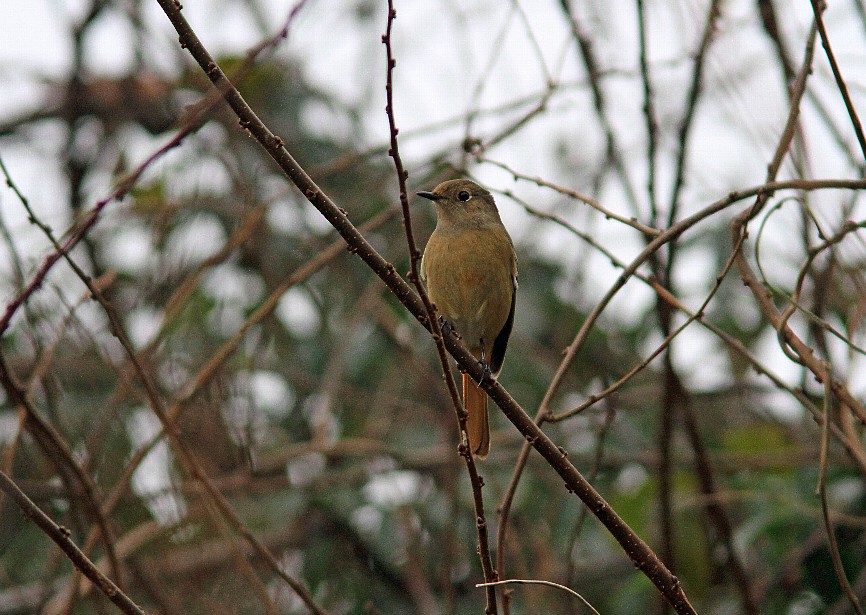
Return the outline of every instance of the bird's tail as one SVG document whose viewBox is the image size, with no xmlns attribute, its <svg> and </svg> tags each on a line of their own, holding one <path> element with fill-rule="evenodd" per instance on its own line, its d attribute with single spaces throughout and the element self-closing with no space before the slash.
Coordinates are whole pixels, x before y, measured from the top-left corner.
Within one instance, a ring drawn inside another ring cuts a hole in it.
<svg viewBox="0 0 866 615">
<path fill-rule="evenodd" d="M 490 446 L 488 416 L 488 397 L 485 391 L 478 386 L 469 375 L 464 373 L 462 377 L 463 395 L 464 406 L 468 414 L 467 423 L 467 429 L 469 444 L 474 455 L 483 459 L 488 454 Z"/>
</svg>

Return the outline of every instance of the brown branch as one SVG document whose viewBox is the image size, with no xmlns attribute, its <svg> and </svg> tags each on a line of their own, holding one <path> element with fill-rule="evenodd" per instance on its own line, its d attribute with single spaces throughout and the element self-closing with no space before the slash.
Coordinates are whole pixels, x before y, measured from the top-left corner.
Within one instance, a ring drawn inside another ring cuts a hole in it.
<svg viewBox="0 0 866 615">
<path fill-rule="evenodd" d="M 151 377 L 146 371 L 125 332 L 112 304 L 107 301 L 101 290 L 94 282 L 76 263 L 54 237 L 50 229 L 34 216 L 26 199 L 18 193 L 33 223 L 37 224 L 55 248 L 55 254 L 62 255 L 74 272 L 87 287 L 93 297 L 103 308 L 108 318 L 111 331 L 124 349 L 136 373 L 144 388 L 151 408 L 161 421 L 164 429 L 187 471 L 201 483 L 217 509 L 234 529 L 245 538 L 270 566 L 274 572 L 292 588 L 313 613 L 324 615 L 325 611 L 315 603 L 309 591 L 297 580 L 285 573 L 277 560 L 243 523 L 224 496 L 213 486 L 193 454 L 187 448 L 163 405 Z M 26 397 L 16 386 L 4 363 L 0 374 L 8 392 L 22 405 L 29 407 Z M 99 504 L 93 504 L 97 520 L 102 518 Z M 110 550 L 107 530 L 103 530 L 107 545 Z M 14 186 L 7 175 L 8 184 Z"/>
<path fill-rule="evenodd" d="M 830 513 L 827 495 L 827 481 L 829 434 L 829 425 L 834 415 L 835 394 L 828 379 L 824 384 L 824 403 L 823 426 L 821 436 L 819 471 L 819 479 L 816 491 L 821 503 L 822 518 L 828 541 L 829 549 L 835 574 L 840 585 L 857 615 L 864 615 L 859 599 L 852 589 L 843 566 Z M 832 371 L 831 366 L 825 362 L 825 369 L 828 373 Z"/>
<path fill-rule="evenodd" d="M 735 252 L 737 266 L 744 283 L 752 292 L 760 309 L 777 331 L 783 351 L 790 357 L 808 368 L 821 383 L 829 377 L 834 392 L 844 404 L 853 411 L 861 422 L 866 422 L 866 409 L 848 390 L 846 386 L 824 370 L 822 362 L 815 357 L 813 350 L 800 339 L 787 324 L 773 302 L 771 293 L 756 277 L 741 248 Z M 816 14 L 805 51 L 803 64 L 792 90 L 789 115 L 772 160 L 768 166 L 767 185 L 786 182 L 773 182 L 796 131 L 799 114 L 800 101 L 805 90 L 807 78 L 811 71 L 816 33 L 819 29 L 819 13 Z M 747 227 L 749 221 L 757 216 L 771 195 L 770 190 L 758 193 L 754 204 L 734 219 L 731 224 L 731 229 L 734 245 L 739 245 L 748 234 Z M 818 180 L 798 180 L 809 186 Z M 853 190 L 854 184 L 848 184 Z"/>
<path fill-rule="evenodd" d="M 280 298 L 288 289 L 306 279 L 341 253 L 345 245 L 341 240 L 332 244 L 290 275 L 279 285 L 272 292 L 247 319 L 234 335 L 221 346 L 199 370 L 193 377 L 181 396 L 165 411 L 166 418 L 172 423 L 177 419 L 185 407 L 213 377 L 219 368 L 243 340 L 249 329 L 274 311 Z M 110 510 L 115 507 L 126 490 L 135 470 L 153 447 L 166 435 L 166 427 L 133 454 L 115 488 L 106 500 L 105 509 Z M 367 231 L 376 228 L 393 215 L 394 210 L 386 210 L 368 221 L 361 228 Z M 267 562 L 267 556 L 259 549 L 259 555 Z"/>
<path fill-rule="evenodd" d="M 483 497 L 483 479 L 478 473 L 467 434 L 467 413 L 461 401 L 449 364 L 435 307 L 430 300 L 419 276 L 418 265 L 420 254 L 416 246 L 411 220 L 406 183 L 408 175 L 403 166 L 399 152 L 397 135 L 399 131 L 396 125 L 393 102 L 393 70 L 396 65 L 391 44 L 391 33 L 396 14 L 392 0 L 388 0 L 388 17 L 386 31 L 382 38 L 386 51 L 387 68 L 386 87 L 386 112 L 389 124 L 390 140 L 389 156 L 393 159 L 398 178 L 405 233 L 411 266 L 408 278 L 414 285 L 424 307 L 443 373 L 457 419 L 461 442 L 459 449 L 466 463 L 472 489 L 478 539 L 478 552 L 485 583 L 496 582 L 498 578 L 490 553 Z M 487 584 L 485 590 L 487 603 L 484 612 L 489 615 L 497 615 L 496 588 Z"/>
<path fill-rule="evenodd" d="M 732 193 L 679 222 L 659 235 L 626 267 L 608 292 L 587 316 L 571 344 L 566 348 L 565 355 L 541 403 L 534 423 L 539 425 L 552 417 L 549 410 L 549 405 L 576 355 L 600 315 L 616 294 L 637 271 L 661 245 L 677 237 L 696 224 L 741 200 L 754 196 L 764 199 L 777 191 L 790 189 L 803 190 L 816 190 L 833 188 L 859 190 L 866 189 L 866 180 L 789 180 L 778 182 L 771 182 Z M 510 506 L 529 453 L 529 445 L 524 445 L 518 459 L 509 485 L 500 503 L 500 545 L 504 544 L 502 525 L 507 523 Z M 849 442 L 846 447 L 850 452 L 855 450 Z M 803 396 L 798 396 L 802 404 L 808 399 Z M 600 398 L 591 396 L 590 401 L 594 403 Z M 758 368 L 763 372 L 770 373 L 764 368 Z M 739 255 L 743 252 L 739 250 L 733 254 Z M 748 351 L 741 344 L 743 353 Z M 837 436 L 844 437 L 837 429 Z M 854 400 L 849 394 L 848 399 Z"/>
<path fill-rule="evenodd" d="M 0 471 L 0 488 L 13 499 L 25 515 L 36 523 L 39 528 L 60 547 L 77 569 L 82 571 L 103 593 L 110 600 L 125 613 L 132 615 L 144 615 L 145 611 L 134 602 L 110 579 L 100 572 L 94 564 L 76 545 L 70 538 L 68 529 L 58 525 L 27 497 L 9 477 L 4 472 Z"/>
<path fill-rule="evenodd" d="M 707 320 L 703 310 L 692 310 L 655 279 L 636 271 L 633 276 L 648 286 L 672 307 L 683 313 L 690 319 L 698 322 L 751 364 L 756 373 L 765 375 L 777 388 L 786 392 L 799 402 L 812 416 L 818 425 L 823 425 L 822 414 L 802 390 L 793 388 L 775 374 L 740 341 Z M 530 214 L 545 220 L 549 220 L 564 228 L 600 252 L 616 268 L 625 270 L 627 265 L 593 239 L 593 237 L 577 229 L 557 216 L 540 211 L 530 206 L 509 192 L 504 193 L 521 205 Z M 861 473 L 866 474 L 866 454 L 856 434 L 847 432 L 831 421 L 830 430 L 846 450 Z M 543 417 L 546 422 L 553 422 L 564 420 L 568 416 L 579 413 L 603 399 L 609 399 L 610 395 L 616 391 L 615 385 L 609 385 L 602 392 L 593 394 L 583 403 L 571 410 L 564 413 Z M 507 513 L 506 501 L 513 497 L 513 487 L 509 486 L 500 509 L 500 514 Z M 842 231 L 827 242 L 845 235 Z M 500 522 L 499 533 L 503 533 L 503 526 Z M 501 535 L 498 550 L 502 549 Z"/>
<path fill-rule="evenodd" d="M 283 146 L 283 141 L 271 132 L 247 104 L 212 58 L 182 14 L 180 4 L 172 0 L 157 0 L 178 33 L 182 45 L 187 48 L 217 88 L 225 93 L 225 99 L 238 116 L 241 127 L 249 131 L 311 203 L 341 234 L 352 252 L 356 254 L 380 277 L 412 315 L 429 330 L 432 325 L 423 302 L 412 289 L 397 273 L 392 264 L 382 258 L 351 223 L 346 215 L 315 183 Z M 483 369 L 461 341 L 450 331 L 443 339 L 447 349 L 465 371 L 478 381 L 507 417 L 564 480 L 568 490 L 578 495 L 615 538 L 635 565 L 640 568 L 679 613 L 694 613 L 678 579 L 667 570 L 648 546 L 640 539 L 591 486 L 568 460 L 564 450 L 558 447 L 538 427 L 496 380 L 482 377 Z"/>
<path fill-rule="evenodd" d="M 840 93 L 843 99 L 863 155 L 866 159 L 866 136 L 859 118 L 850 96 L 845 82 L 831 46 L 828 34 L 823 19 L 823 12 L 826 8 L 826 2 L 822 0 L 811 0 L 816 25 L 821 38 L 822 44 Z"/>
<path fill-rule="evenodd" d="M 680 124 L 677 142 L 679 146 L 677 154 L 673 186 L 669 204 L 668 226 L 672 225 L 676 219 L 679 206 L 679 199 L 684 182 L 688 149 L 689 136 L 693 123 L 702 86 L 707 54 L 714 35 L 716 31 L 717 21 L 721 14 L 719 6 L 720 0 L 712 0 L 706 20 L 700 43 L 695 57 L 693 74 L 688 93 L 685 113 Z"/>
<path fill-rule="evenodd" d="M 615 213 L 606 208 L 598 201 L 588 196 L 571 189 L 558 185 L 538 177 L 534 177 L 524 174 L 513 169 L 504 163 L 479 156 L 478 160 L 495 166 L 508 172 L 516 180 L 522 180 L 534 183 L 538 186 L 551 189 L 558 193 L 582 202 L 604 215 L 605 219 L 612 219 L 627 225 L 637 230 L 647 237 L 656 237 L 662 232 L 653 227 L 642 224 L 636 218 L 623 216 Z"/>
<path fill-rule="evenodd" d="M 639 201 L 624 163 L 620 154 L 612 123 L 606 111 L 607 107 L 603 86 L 601 82 L 602 70 L 600 66 L 590 39 L 586 35 L 571 8 L 569 0 L 560 0 L 560 5 L 580 53 L 580 59 L 586 72 L 592 95 L 595 112 L 599 119 L 605 140 L 606 159 L 605 163 L 613 166 L 616 171 L 629 202 L 635 212 L 639 212 Z M 595 186 L 594 193 L 598 191 L 599 186 Z"/>
<path fill-rule="evenodd" d="M 741 249 L 737 254 L 736 263 L 744 284 L 749 288 L 756 300 L 759 308 L 775 329 L 786 353 L 793 353 L 794 360 L 801 363 L 815 375 L 819 382 L 825 382 L 829 379 L 834 392 L 844 404 L 852 410 L 861 422 L 866 422 L 866 409 L 850 392 L 845 385 L 826 370 L 822 362 L 815 355 L 813 349 L 803 342 L 785 322 L 783 316 L 773 302 L 772 293 L 760 283 Z M 743 237 L 747 237 L 746 224 L 750 218 L 751 208 L 733 220 L 731 227 L 733 239 L 736 243 Z"/>
<path fill-rule="evenodd" d="M 744 199 L 756 196 L 764 200 L 777 191 L 792 189 L 806 191 L 829 189 L 842 189 L 861 190 L 866 189 L 866 180 L 851 180 L 843 179 L 835 180 L 824 179 L 820 180 L 801 180 L 771 181 L 764 184 L 729 193 L 726 197 L 720 199 L 662 232 L 649 243 L 646 247 L 623 271 L 608 291 L 589 314 L 571 344 L 566 348 L 565 355 L 542 401 L 539 412 L 547 414 L 549 405 L 589 332 L 612 299 L 626 283 L 660 246 L 675 239 L 700 222 Z"/>
<path fill-rule="evenodd" d="M 643 110 L 647 140 L 646 158 L 648 163 L 647 182 L 647 192 L 650 210 L 649 222 L 653 226 L 658 226 L 658 207 L 656 195 L 656 161 L 658 134 L 658 123 L 655 111 L 648 57 L 647 42 L 647 23 L 645 7 L 643 0 L 636 0 L 638 19 L 639 61 L 643 98 Z"/>
<path fill-rule="evenodd" d="M 27 287 L 21 290 L 12 301 L 8 303 L 0 321 L 0 337 L 6 332 L 16 312 L 43 284 L 49 272 L 60 259 L 86 237 L 99 218 L 103 209 L 112 202 L 122 200 L 150 167 L 167 153 L 180 145 L 187 136 L 197 131 L 221 101 L 221 93 L 216 92 L 208 94 L 205 99 L 192 106 L 179 131 L 170 141 L 157 150 L 130 173 L 118 181 L 114 190 L 105 198 L 97 202 L 87 215 L 82 217 L 81 221 L 69 231 L 68 236 L 59 250 L 54 251 L 46 257 L 39 269 L 31 279 Z M 235 77 L 242 78 L 248 73 L 254 62 L 264 52 L 273 48 L 287 37 L 290 25 L 307 0 L 300 0 L 291 10 L 282 28 L 274 35 L 249 51 L 243 63 L 238 67 Z M 105 5 L 103 1 L 95 5 Z"/>
</svg>

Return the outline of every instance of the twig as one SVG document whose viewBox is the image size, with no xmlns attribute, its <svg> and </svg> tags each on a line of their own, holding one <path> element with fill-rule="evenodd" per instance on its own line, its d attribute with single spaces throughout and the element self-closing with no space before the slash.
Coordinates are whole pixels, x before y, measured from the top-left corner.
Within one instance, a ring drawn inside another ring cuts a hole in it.
<svg viewBox="0 0 866 615">
<path fill-rule="evenodd" d="M 604 91 L 601 80 L 603 74 L 590 39 L 586 35 L 571 8 L 569 0 L 560 0 L 560 6 L 571 30 L 572 36 L 577 44 L 581 61 L 587 74 L 596 114 L 599 119 L 605 138 L 605 147 L 606 163 L 612 165 L 616 171 L 629 202 L 636 214 L 639 210 L 639 201 L 624 163 L 620 154 L 612 123 L 606 111 L 607 107 Z M 596 185 L 592 193 L 597 193 L 600 186 Z"/>
<path fill-rule="evenodd" d="M 828 541 L 831 558 L 837 579 L 857 615 L 864 615 L 859 599 L 852 589 L 843 566 L 830 513 L 826 490 L 828 461 L 827 456 L 829 441 L 829 428 L 834 412 L 835 394 L 830 384 L 831 380 L 829 377 L 824 384 L 824 420 L 821 435 L 819 477 L 816 493 L 819 497 L 821 502 L 822 517 Z M 826 373 L 833 373 L 829 362 L 824 361 Z"/>
<path fill-rule="evenodd" d="M 171 418 L 166 412 L 150 376 L 143 367 L 129 340 L 113 307 L 105 298 L 93 281 L 77 264 L 57 241 L 49 228 L 36 219 L 24 198 L 23 202 L 30 215 L 31 221 L 38 225 L 53 244 L 57 254 L 61 254 L 82 282 L 86 285 L 94 299 L 102 306 L 109 320 L 111 331 L 126 352 L 146 392 L 151 408 L 158 417 L 185 467 L 204 487 L 207 494 L 220 512 L 237 532 L 242 535 L 279 576 L 294 590 L 313 613 L 324 614 L 324 610 L 316 604 L 308 590 L 300 582 L 284 572 L 276 559 L 242 522 L 229 503 L 212 484 L 196 459 L 180 438 Z M 4 382 L 8 389 L 13 384 L 4 366 Z M 22 404 L 26 401 L 22 393 L 21 398 Z M 99 515 L 99 506 L 95 508 Z"/>
<path fill-rule="evenodd" d="M 4 357 L 0 356 L 0 379 L 9 397 L 25 410 L 27 418 L 25 423 L 47 456 L 55 465 L 66 480 L 72 480 L 62 469 L 68 469 L 82 488 L 88 516 L 92 518 L 101 533 L 111 567 L 116 578 L 120 579 L 120 569 L 113 545 L 113 534 L 105 517 L 101 512 L 97 487 L 89 475 L 80 467 L 68 445 L 54 427 L 39 414 L 30 399 L 28 390 L 21 386 L 7 364 Z M 36 216 L 28 200 L 15 183 L 2 160 L 0 158 L 0 170 L 4 176 L 7 185 L 15 194 L 26 211 L 29 221 L 40 229 L 54 246 L 58 253 L 62 253 L 72 267 L 77 267 L 70 257 L 59 245 L 50 228 Z M 89 289 L 92 294 L 100 282 L 91 280 Z"/>
<path fill-rule="evenodd" d="M 705 314 L 690 309 L 656 280 L 639 272 L 635 272 L 634 277 L 643 282 L 674 308 L 697 321 L 750 363 L 757 373 L 767 376 L 778 389 L 786 391 L 808 411 L 819 425 L 823 425 L 822 415 L 809 398 L 802 390 L 793 388 L 776 375 L 763 363 L 740 341 L 707 320 Z M 553 222 L 566 229 L 600 252 L 613 266 L 622 270 L 626 269 L 627 265 L 619 260 L 615 255 L 599 244 L 589 235 L 582 232 L 557 216 L 540 211 L 530 206 L 506 190 L 505 194 L 521 205 L 530 214 Z M 859 443 L 857 434 L 848 434 L 831 421 L 830 429 L 862 473 L 866 474 L 866 452 Z M 577 414 L 602 399 L 607 399 L 612 390 L 609 385 L 600 393 L 593 394 L 581 405 L 572 410 Z M 561 414 L 544 417 L 544 421 L 556 421 L 564 418 Z M 500 514 L 507 510 L 507 506 L 500 506 Z M 510 488 L 504 497 L 513 495 Z M 503 550 L 500 536 L 499 551 Z M 503 525 L 500 524 L 499 533 L 503 532 Z"/>
<path fill-rule="evenodd" d="M 532 177 L 516 171 L 504 163 L 480 156 L 479 161 L 487 163 L 502 169 L 511 174 L 514 179 L 532 182 L 539 186 L 551 189 L 559 193 L 582 202 L 604 215 L 608 219 L 612 219 L 632 227 L 648 237 L 656 237 L 662 232 L 658 229 L 642 224 L 634 218 L 629 218 L 615 213 L 607 209 L 596 200 L 588 196 L 545 180 L 539 177 Z"/>
<path fill-rule="evenodd" d="M 611 399 L 607 397 L 602 423 L 596 431 L 596 443 L 588 478 L 589 482 L 594 483 L 600 471 L 605 452 L 605 444 L 616 416 L 616 409 Z M 566 567 L 567 571 L 565 578 L 571 583 L 575 570 L 573 552 L 587 517 L 587 507 L 582 507 L 567 542 L 566 557 Z"/>
<path fill-rule="evenodd" d="M 827 375 L 822 371 L 820 362 L 815 359 L 811 349 L 798 338 L 782 318 L 772 301 L 766 294 L 766 290 L 757 280 L 743 253 L 741 249 L 737 253 L 737 265 L 744 282 L 753 293 L 761 310 L 774 326 L 779 336 L 782 348 L 788 355 L 790 347 L 798 356 L 794 360 L 804 363 L 821 381 L 826 381 Z M 771 181 L 775 178 L 784 156 L 795 134 L 800 103 L 813 60 L 816 34 L 820 27 L 820 11 L 816 13 L 805 50 L 803 64 L 791 92 L 791 109 L 784 129 L 772 161 L 768 166 L 767 180 Z M 769 196 L 760 193 L 752 207 L 745 211 L 732 222 L 732 232 L 735 244 L 739 244 L 741 239 L 747 235 L 746 224 L 759 213 Z M 862 421 L 866 421 L 866 411 L 841 383 L 830 382 L 835 392 L 857 416 Z"/>
<path fill-rule="evenodd" d="M 596 305 L 587 317 L 571 344 L 566 348 L 565 355 L 541 403 L 533 426 L 536 427 L 550 417 L 549 405 L 576 355 L 600 315 L 616 294 L 660 246 L 678 236 L 701 221 L 741 200 L 754 196 L 764 197 L 780 190 L 794 189 L 801 190 L 817 190 L 833 188 L 859 190 L 866 189 L 866 180 L 828 180 L 792 180 L 768 183 L 732 193 L 677 223 L 656 237 L 623 271 L 609 291 Z M 500 545 L 504 544 L 502 537 L 502 526 L 506 522 L 517 484 L 529 455 L 529 447 L 525 444 L 516 463 L 511 480 L 499 506 L 500 516 Z M 847 398 L 857 405 L 852 395 L 848 394 Z M 853 451 L 849 444 L 846 450 Z M 735 245 L 739 245 L 739 240 L 735 240 Z M 742 254 L 741 250 L 734 254 Z M 521 433 L 527 434 L 522 428 Z"/>
<path fill-rule="evenodd" d="M 168 152 L 179 146 L 188 135 L 198 130 L 214 108 L 220 103 L 221 93 L 210 93 L 206 98 L 193 106 L 183 125 L 175 136 L 146 159 L 133 171 L 118 181 L 114 190 L 105 198 L 97 202 L 87 215 L 83 216 L 79 224 L 71 229 L 62 245 L 62 251 L 56 250 L 47 256 L 27 287 L 21 290 L 11 302 L 7 304 L 4 314 L 0 319 L 0 337 L 6 332 L 15 313 L 43 284 L 46 277 L 55 264 L 63 257 L 63 253 L 71 251 L 89 232 L 98 220 L 103 209 L 112 202 L 122 200 L 137 182 L 147 169 Z M 237 77 L 242 78 L 249 70 L 255 60 L 265 51 L 274 47 L 287 36 L 289 26 L 307 0 L 300 0 L 292 9 L 279 32 L 249 51 L 244 61 L 238 68 Z"/>
<path fill-rule="evenodd" d="M 69 530 L 57 524 L 49 517 L 19 489 L 17 485 L 4 472 L 0 471 L 0 488 L 14 500 L 25 515 L 36 523 L 39 528 L 60 547 L 77 569 L 82 571 L 106 596 L 125 613 L 133 615 L 144 615 L 145 611 L 130 598 L 110 579 L 100 572 L 94 564 L 75 544 L 70 538 Z"/>
<path fill-rule="evenodd" d="M 720 16 L 719 4 L 721 0 L 712 0 L 706 20 L 700 43 L 695 57 L 692 78 L 688 92 L 685 112 L 680 124 L 677 142 L 679 146 L 677 156 L 673 186 L 669 203 L 668 226 L 672 225 L 677 217 L 679 206 L 679 199 L 684 182 L 686 162 L 688 153 L 689 134 L 692 127 L 702 86 L 703 75 L 706 64 L 706 57 L 716 29 L 717 21 Z"/>
<path fill-rule="evenodd" d="M 579 599 L 593 614 L 600 615 L 596 609 L 584 598 L 577 592 L 563 585 L 554 582 L 543 580 L 513 579 L 508 579 L 494 582 L 476 584 L 476 587 L 493 586 L 511 584 L 523 584 L 540 585 L 552 587 L 565 591 Z"/>
<path fill-rule="evenodd" d="M 418 294 L 424 305 L 432 337 L 435 343 L 443 372 L 451 398 L 461 436 L 460 451 L 465 460 L 472 488 L 478 538 L 478 551 L 483 575 L 486 582 L 496 581 L 497 577 L 490 554 L 483 498 L 483 478 L 478 474 L 467 435 L 467 413 L 462 404 L 449 364 L 435 307 L 430 300 L 420 279 L 418 268 L 420 257 L 413 234 L 406 182 L 408 175 L 403 166 L 399 152 L 397 135 L 399 131 L 396 125 L 393 103 L 393 70 L 396 65 L 391 44 L 391 35 L 396 13 L 392 0 L 388 0 L 388 15 L 386 31 L 382 38 L 386 51 L 387 68 L 386 89 L 386 112 L 389 124 L 390 146 L 388 153 L 393 160 L 398 178 L 405 233 L 411 266 L 408 278 L 414 285 Z M 485 610 L 486 615 L 497 614 L 496 592 L 491 586 L 486 589 L 487 604 Z"/>
<path fill-rule="evenodd" d="M 317 210 L 340 232 L 352 252 L 358 255 L 383 281 L 410 313 L 428 329 L 432 326 L 425 305 L 412 289 L 397 273 L 392 264 L 382 258 L 351 223 L 346 215 L 315 183 L 283 146 L 283 141 L 272 133 L 246 103 L 215 62 L 181 13 L 179 4 L 171 0 L 157 0 L 178 33 L 182 44 L 187 48 L 238 116 L 240 125 L 256 139 Z M 443 339 L 447 349 L 463 370 L 478 381 L 506 416 L 563 479 L 567 488 L 583 500 L 616 539 L 630 558 L 644 573 L 679 613 L 694 613 L 678 579 L 667 570 L 650 548 L 640 539 L 591 486 L 568 460 L 565 452 L 550 440 L 495 379 L 483 379 L 481 367 L 468 348 L 450 331 Z M 742 197 L 738 192 L 733 200 Z"/>
<path fill-rule="evenodd" d="M 643 97 L 643 110 L 647 140 L 646 158 L 648 163 L 647 182 L 647 193 L 649 201 L 650 213 L 649 222 L 653 227 L 658 227 L 658 207 L 656 195 L 656 161 L 658 133 L 658 124 L 654 107 L 652 87 L 649 68 L 647 45 L 647 22 L 645 8 L 643 0 L 637 0 L 639 50 L 639 60 Z"/>
<path fill-rule="evenodd" d="M 721 271 L 715 278 L 715 283 L 699 307 L 694 312 L 690 313 L 687 319 L 675 329 L 671 331 L 653 351 L 628 371 L 615 382 L 607 387 L 600 393 L 594 394 L 586 401 L 573 409 L 556 415 L 550 414 L 545 415 L 544 420 L 552 422 L 560 421 L 583 411 L 603 398 L 607 397 L 615 392 L 651 363 L 654 359 L 670 346 L 673 340 L 693 322 L 703 316 L 706 309 L 718 291 L 733 265 L 735 257 L 731 256 L 726 262 Z M 664 288 L 656 280 L 651 280 L 650 285 L 657 290 Z M 659 291 L 659 297 L 665 304 L 670 305 Z"/>
<path fill-rule="evenodd" d="M 845 82 L 831 46 L 828 34 L 823 19 L 823 12 L 826 8 L 826 2 L 822 0 L 811 0 L 816 25 L 821 38 L 822 44 L 839 90 L 850 118 L 864 158 L 866 158 L 866 136 L 857 113 L 850 96 Z"/>
</svg>

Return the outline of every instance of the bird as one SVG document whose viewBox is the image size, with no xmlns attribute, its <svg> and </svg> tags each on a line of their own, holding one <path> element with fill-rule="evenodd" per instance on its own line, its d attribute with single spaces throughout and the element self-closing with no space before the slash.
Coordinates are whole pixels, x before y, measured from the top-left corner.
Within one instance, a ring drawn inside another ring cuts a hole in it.
<svg viewBox="0 0 866 615">
<path fill-rule="evenodd" d="M 431 191 L 416 192 L 418 196 L 432 201 L 436 209 L 436 226 L 426 245 L 421 262 L 421 276 L 431 303 L 435 305 L 441 318 L 463 341 L 489 374 L 495 378 L 501 371 L 514 320 L 518 272 L 517 259 L 512 240 L 503 224 L 493 197 L 489 191 L 471 180 L 456 179 L 441 183 Z M 484 459 L 490 450 L 490 444 L 487 393 L 465 372 L 462 377 L 463 403 L 467 413 L 467 433 L 469 446 L 475 456 Z"/>
</svg>

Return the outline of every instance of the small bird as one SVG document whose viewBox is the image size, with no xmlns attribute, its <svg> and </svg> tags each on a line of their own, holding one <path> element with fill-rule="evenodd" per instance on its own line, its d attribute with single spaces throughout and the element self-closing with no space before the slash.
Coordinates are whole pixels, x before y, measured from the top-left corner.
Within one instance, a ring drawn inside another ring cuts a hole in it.
<svg viewBox="0 0 866 615">
<path fill-rule="evenodd" d="M 423 254 L 421 272 L 431 302 L 435 304 L 441 316 L 463 340 L 475 357 L 496 377 L 501 371 L 514 318 L 517 283 L 517 260 L 512 241 L 502 222 L 493 198 L 489 191 L 468 179 L 445 181 L 429 192 L 417 192 L 418 196 L 434 201 L 436 207 L 437 223 Z M 469 445 L 474 454 L 482 459 L 489 453 L 488 395 L 464 372 L 462 379 L 463 403 L 468 414 L 467 425 Z"/>
</svg>

